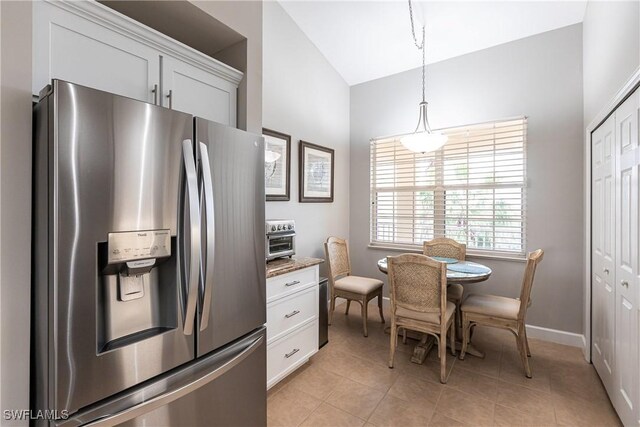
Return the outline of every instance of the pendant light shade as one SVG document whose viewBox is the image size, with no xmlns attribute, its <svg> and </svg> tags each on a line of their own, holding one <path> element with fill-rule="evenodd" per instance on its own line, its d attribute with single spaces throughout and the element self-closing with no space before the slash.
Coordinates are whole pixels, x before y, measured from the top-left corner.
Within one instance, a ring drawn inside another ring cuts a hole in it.
<svg viewBox="0 0 640 427">
<path fill-rule="evenodd" d="M 424 101 L 419 104 L 420 110 L 420 115 L 418 124 L 415 131 L 411 134 L 406 135 L 400 138 L 400 141 L 404 147 L 413 152 L 425 153 L 435 151 L 441 148 L 447 141 L 447 136 L 440 133 L 431 131 L 428 121 L 427 114 L 427 102 Z"/>
<path fill-rule="evenodd" d="M 447 136 L 437 132 L 432 131 L 428 122 L 427 113 L 427 103 L 425 99 L 425 85 L 426 75 L 425 56 L 426 46 L 425 25 L 422 26 L 422 40 L 419 44 L 415 32 L 415 26 L 414 28 L 412 5 L 411 0 L 409 0 L 409 6 L 411 29 L 412 34 L 415 45 L 422 53 L 422 101 L 419 105 L 420 112 L 418 124 L 414 132 L 410 134 L 400 137 L 400 141 L 404 147 L 413 152 L 425 153 L 435 151 L 441 148 L 447 141 Z"/>
</svg>

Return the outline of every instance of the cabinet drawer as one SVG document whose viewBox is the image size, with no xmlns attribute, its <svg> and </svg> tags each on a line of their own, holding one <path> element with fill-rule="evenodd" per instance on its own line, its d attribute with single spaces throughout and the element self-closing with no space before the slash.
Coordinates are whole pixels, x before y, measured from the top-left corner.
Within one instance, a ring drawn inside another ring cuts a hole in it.
<svg viewBox="0 0 640 427">
<path fill-rule="evenodd" d="M 315 320 L 303 326 L 298 330 L 274 342 L 267 347 L 267 387 L 270 387 L 279 381 L 306 361 L 311 356 L 317 352 L 318 344 L 318 321 Z"/>
<path fill-rule="evenodd" d="M 267 279 L 267 301 L 268 303 L 275 299 L 297 292 L 308 287 L 317 285 L 318 277 L 318 267 L 316 266 L 311 267 L 274 277 Z"/>
<path fill-rule="evenodd" d="M 277 339 L 298 326 L 316 317 L 318 310 L 318 288 L 315 286 L 304 291 L 295 293 L 292 295 L 275 301 L 267 306 L 267 340 Z"/>
</svg>

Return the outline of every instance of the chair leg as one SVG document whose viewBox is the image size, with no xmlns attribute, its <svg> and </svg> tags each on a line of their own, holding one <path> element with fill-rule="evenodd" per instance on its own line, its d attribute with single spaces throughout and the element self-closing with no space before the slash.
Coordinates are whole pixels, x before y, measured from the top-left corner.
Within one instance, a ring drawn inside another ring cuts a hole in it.
<svg viewBox="0 0 640 427">
<path fill-rule="evenodd" d="M 459 356 L 460 360 L 464 360 L 469 340 L 469 333 L 470 327 L 468 319 L 465 313 L 462 313 L 462 324 L 463 322 L 462 329 L 462 345 L 460 357 Z"/>
<path fill-rule="evenodd" d="M 455 333 L 462 341 L 462 312 L 460 308 L 461 306 L 461 301 L 456 302 L 456 310 L 454 316 L 456 323 Z"/>
<path fill-rule="evenodd" d="M 383 302 L 382 295 L 381 292 L 378 296 L 378 304 L 379 312 L 381 320 L 381 323 L 385 323 L 385 321 L 383 313 Z"/>
<path fill-rule="evenodd" d="M 346 306 L 345 315 L 348 315 L 350 308 L 351 300 L 347 300 Z"/>
<path fill-rule="evenodd" d="M 452 356 L 456 356 L 455 340 L 456 332 L 456 319 L 455 314 L 453 320 L 453 321 L 449 329 L 450 348 Z"/>
<path fill-rule="evenodd" d="M 364 298 L 362 302 L 362 307 L 361 312 L 363 324 L 364 337 L 368 337 L 367 321 L 368 315 L 368 304 L 366 298 Z"/>
<path fill-rule="evenodd" d="M 529 346 L 528 339 L 526 331 L 526 324 L 523 329 L 524 341 L 526 345 L 526 351 L 527 357 L 531 357 L 530 347 Z"/>
<path fill-rule="evenodd" d="M 443 335 L 442 332 L 438 344 L 439 355 L 440 359 L 440 381 L 442 384 L 446 384 L 446 331 Z"/>
<path fill-rule="evenodd" d="M 519 354 L 525 370 L 525 374 L 527 378 L 532 378 L 531 368 L 530 367 L 528 358 L 526 352 L 526 347 L 525 336 L 523 330 L 525 325 L 520 325 L 522 326 L 518 326 L 518 330 L 516 336 L 516 338 Z"/>
<path fill-rule="evenodd" d="M 394 360 L 395 352 L 397 344 L 397 327 L 395 321 L 392 320 L 392 323 L 390 333 L 390 352 L 388 365 L 390 369 L 394 367 Z"/>
<path fill-rule="evenodd" d="M 335 310 L 335 302 L 336 298 L 337 297 L 333 296 L 331 298 L 328 323 L 330 326 L 332 323 L 333 314 Z"/>
</svg>

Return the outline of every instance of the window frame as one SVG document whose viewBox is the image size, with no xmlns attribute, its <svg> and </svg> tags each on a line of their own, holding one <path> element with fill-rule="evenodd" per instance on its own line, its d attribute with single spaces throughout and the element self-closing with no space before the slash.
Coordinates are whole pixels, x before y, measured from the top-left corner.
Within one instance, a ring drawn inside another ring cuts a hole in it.
<svg viewBox="0 0 640 427">
<path fill-rule="evenodd" d="M 455 189 L 467 190 L 467 198 L 470 190 L 489 189 L 494 191 L 493 202 L 493 209 L 494 213 L 491 219 L 494 234 L 496 229 L 495 200 L 495 190 L 502 188 L 521 188 L 520 220 L 521 224 L 521 252 L 513 251 L 473 248 L 467 247 L 467 255 L 480 258 L 506 259 L 520 261 L 526 260 L 527 248 L 527 198 L 528 182 L 527 173 L 528 129 L 528 116 L 522 116 L 514 117 L 452 127 L 438 129 L 439 132 L 448 133 L 460 132 L 466 129 L 487 126 L 494 126 L 505 123 L 521 120 L 523 128 L 522 141 L 522 183 L 506 183 L 448 184 L 444 184 L 444 161 L 446 157 L 444 153 L 444 146 L 433 154 L 441 159 L 435 163 L 439 171 L 435 171 L 436 181 L 433 185 L 420 186 L 414 185 L 413 195 L 419 191 L 433 191 L 433 231 L 434 237 L 446 237 L 446 192 Z M 374 235 L 377 229 L 378 219 L 376 201 L 380 188 L 376 186 L 374 149 L 376 143 L 398 141 L 403 135 L 371 138 L 369 152 L 370 157 L 369 177 L 370 191 L 369 242 L 368 247 L 378 249 L 384 249 L 396 251 L 422 253 L 422 243 L 405 243 L 377 240 Z M 416 221 L 415 208 L 412 208 L 412 221 Z M 389 189 L 394 194 L 396 188 L 403 188 L 394 186 Z M 444 207 L 438 210 L 438 202 Z"/>
</svg>

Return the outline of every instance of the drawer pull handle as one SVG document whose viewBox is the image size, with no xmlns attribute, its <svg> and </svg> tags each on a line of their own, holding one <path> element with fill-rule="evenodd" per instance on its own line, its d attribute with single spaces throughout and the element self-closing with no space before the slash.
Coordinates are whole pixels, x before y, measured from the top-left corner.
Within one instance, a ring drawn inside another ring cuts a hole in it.
<svg viewBox="0 0 640 427">
<path fill-rule="evenodd" d="M 628 288 L 629 287 L 629 283 L 628 282 L 623 280 L 622 282 L 621 280 L 621 285 Z"/>
<path fill-rule="evenodd" d="M 286 317 L 287 319 L 292 317 L 300 313 L 300 311 L 296 310 L 294 310 L 294 311 L 290 313 L 285 315 L 285 319 Z"/>
<path fill-rule="evenodd" d="M 296 280 L 297 281 L 293 281 L 291 282 L 285 283 L 285 287 L 288 287 L 296 285 L 300 283 L 300 281 Z"/>
<path fill-rule="evenodd" d="M 285 354 L 285 358 L 289 358 L 293 356 L 295 354 L 301 350 L 297 348 L 296 348 L 294 349 L 289 353 Z"/>
</svg>

